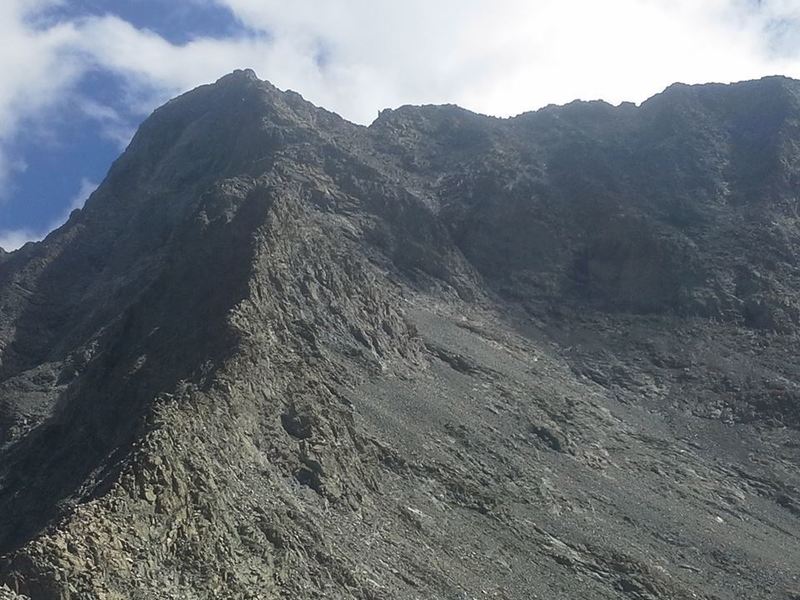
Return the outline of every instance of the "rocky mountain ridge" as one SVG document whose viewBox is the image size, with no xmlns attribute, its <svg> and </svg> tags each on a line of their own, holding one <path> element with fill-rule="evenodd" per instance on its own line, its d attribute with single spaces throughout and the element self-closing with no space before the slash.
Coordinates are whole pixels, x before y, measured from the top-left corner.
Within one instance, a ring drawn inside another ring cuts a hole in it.
<svg viewBox="0 0 800 600">
<path fill-rule="evenodd" d="M 357 126 L 240 70 L 167 103 L 147 120 L 86 206 L 43 242 L 0 257 L 0 516 L 0 583 L 35 600 L 87 598 L 798 598 L 800 368 L 794 359 L 800 315 L 798 199 L 800 82 L 778 77 L 732 85 L 674 86 L 639 106 L 578 102 L 499 120 L 451 106 L 404 107 L 383 112 L 370 127 Z"/>
</svg>

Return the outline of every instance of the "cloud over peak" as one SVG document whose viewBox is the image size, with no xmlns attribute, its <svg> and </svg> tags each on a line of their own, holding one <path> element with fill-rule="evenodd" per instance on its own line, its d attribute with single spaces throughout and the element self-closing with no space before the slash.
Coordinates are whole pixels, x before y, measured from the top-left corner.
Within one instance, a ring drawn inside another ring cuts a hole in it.
<svg viewBox="0 0 800 600">
<path fill-rule="evenodd" d="M 800 6 L 796 0 L 551 0 L 457 0 L 386 2 L 367 0 L 193 0 L 180 7 L 184 13 L 213 6 L 237 25 L 172 39 L 130 19 L 111 3 L 105 12 L 62 9 L 83 5 L 62 0 L 4 0 L 0 5 L 0 31 L 6 49 L 0 56 L 0 202 L 13 194 L 13 180 L 27 159 L 15 150 L 19 136 L 47 130 L 48 123 L 70 103 L 105 137 L 124 147 L 134 127 L 155 106 L 179 92 L 213 80 L 237 68 L 250 67 L 279 87 L 298 90 L 311 100 L 362 124 L 372 121 L 379 109 L 410 103 L 456 103 L 475 111 L 503 116 L 578 98 L 639 102 L 676 81 L 691 83 L 743 80 L 776 73 L 800 77 Z M 86 78 L 99 73 L 119 81 L 124 93 L 114 102 L 94 96 Z M 172 0 L 138 0 L 156 13 L 158 6 L 175 11 Z"/>
</svg>

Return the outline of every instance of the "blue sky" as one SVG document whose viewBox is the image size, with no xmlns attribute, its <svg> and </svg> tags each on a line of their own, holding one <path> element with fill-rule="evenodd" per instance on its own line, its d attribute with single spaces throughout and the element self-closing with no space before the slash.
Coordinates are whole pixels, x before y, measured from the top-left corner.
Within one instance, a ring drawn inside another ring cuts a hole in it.
<svg viewBox="0 0 800 600">
<path fill-rule="evenodd" d="M 157 106 L 178 93 L 215 79 L 236 68 L 250 67 L 280 87 L 292 89 L 356 122 L 369 123 L 381 108 L 409 103 L 452 102 L 488 114 L 509 115 L 574 98 L 641 101 L 673 82 L 733 81 L 780 73 L 800 78 L 800 0 L 496 0 L 385 0 L 99 0 L 1 0 L 0 5 L 0 78 L 0 245 L 8 250 L 41 237 L 64 221 L 70 210 L 80 206 L 130 139 L 137 125 Z"/>
</svg>

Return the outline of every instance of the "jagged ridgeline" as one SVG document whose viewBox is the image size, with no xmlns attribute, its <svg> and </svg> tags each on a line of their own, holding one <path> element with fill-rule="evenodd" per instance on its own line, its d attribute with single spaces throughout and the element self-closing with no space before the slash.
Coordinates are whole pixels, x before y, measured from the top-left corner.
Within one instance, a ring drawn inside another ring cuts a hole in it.
<svg viewBox="0 0 800 600">
<path fill-rule="evenodd" d="M 733 85 L 673 86 L 640 106 L 582 101 L 499 120 L 447 105 L 384 110 L 370 127 L 354 125 L 242 70 L 166 103 L 147 120 L 83 209 L 44 241 L 0 256 L 0 597 L 40 600 L 285 599 L 800 599 L 800 365 L 796 357 L 800 316 L 800 82 L 778 77 Z"/>
</svg>

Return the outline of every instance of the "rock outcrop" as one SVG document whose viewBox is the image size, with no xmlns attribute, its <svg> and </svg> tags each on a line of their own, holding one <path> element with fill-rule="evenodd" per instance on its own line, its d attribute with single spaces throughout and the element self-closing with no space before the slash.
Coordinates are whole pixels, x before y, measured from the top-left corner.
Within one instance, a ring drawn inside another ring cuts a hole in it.
<svg viewBox="0 0 800 600">
<path fill-rule="evenodd" d="M 798 598 L 800 553 L 800 365 L 794 357 L 800 329 L 800 82 L 778 77 L 733 85 L 673 86 L 640 106 L 577 102 L 501 120 L 452 106 L 405 107 L 384 111 L 370 127 L 360 127 L 256 78 L 251 71 L 239 71 L 166 103 L 147 120 L 84 208 L 42 242 L 0 256 L 0 587 L 0 598 L 65 599 L 451 598 Z"/>
</svg>

